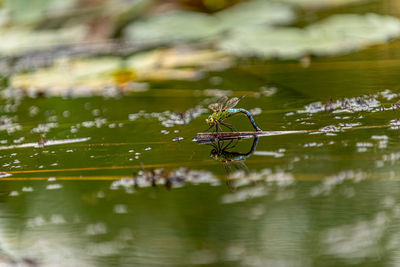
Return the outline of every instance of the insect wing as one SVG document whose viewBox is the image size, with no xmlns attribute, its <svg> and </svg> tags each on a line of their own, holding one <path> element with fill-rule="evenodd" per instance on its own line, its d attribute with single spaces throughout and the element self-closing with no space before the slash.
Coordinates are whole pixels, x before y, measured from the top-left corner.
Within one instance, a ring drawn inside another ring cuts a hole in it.
<svg viewBox="0 0 400 267">
<path fill-rule="evenodd" d="M 214 111 L 214 112 L 218 112 L 222 110 L 222 108 L 226 102 L 227 100 L 227 96 L 224 96 L 220 98 L 219 99 L 217 103 L 210 104 L 208 107 L 210 109 Z"/>
<path fill-rule="evenodd" d="M 244 171 L 246 173 L 250 172 L 249 171 L 248 167 L 247 166 L 244 162 L 245 161 L 234 161 L 236 162 L 232 162 L 232 165 L 238 170 Z"/>
<path fill-rule="evenodd" d="M 228 98 L 227 96 L 224 96 L 220 98 L 217 103 L 219 104 L 219 111 L 221 111 L 223 107 L 224 107 L 226 102 L 227 102 Z"/>
<path fill-rule="evenodd" d="M 211 104 L 207 107 L 210 109 L 214 111 L 214 112 L 218 112 L 220 109 L 220 104 L 218 103 L 215 103 Z"/>
<path fill-rule="evenodd" d="M 237 105 L 241 98 L 234 97 L 230 99 L 226 104 L 224 108 L 224 110 L 225 110 L 235 107 Z"/>
</svg>

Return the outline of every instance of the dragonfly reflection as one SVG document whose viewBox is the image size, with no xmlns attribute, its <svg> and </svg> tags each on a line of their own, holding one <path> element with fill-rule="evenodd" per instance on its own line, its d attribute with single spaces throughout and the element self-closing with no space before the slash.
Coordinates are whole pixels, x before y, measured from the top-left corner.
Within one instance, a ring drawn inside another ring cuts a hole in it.
<svg viewBox="0 0 400 267">
<path fill-rule="evenodd" d="M 236 170 L 242 170 L 248 173 L 248 169 L 245 163 L 245 160 L 252 155 L 255 151 L 258 143 L 259 137 L 254 137 L 252 145 L 249 151 L 244 153 L 237 151 L 232 150 L 238 145 L 238 141 L 231 140 L 227 142 L 225 141 L 219 141 L 210 145 L 214 148 L 210 151 L 210 156 L 216 160 L 220 161 L 223 165 L 225 171 L 228 175 Z M 231 185 L 230 181 L 227 177 L 226 182 L 228 186 L 231 191 L 235 191 L 235 188 Z"/>
</svg>

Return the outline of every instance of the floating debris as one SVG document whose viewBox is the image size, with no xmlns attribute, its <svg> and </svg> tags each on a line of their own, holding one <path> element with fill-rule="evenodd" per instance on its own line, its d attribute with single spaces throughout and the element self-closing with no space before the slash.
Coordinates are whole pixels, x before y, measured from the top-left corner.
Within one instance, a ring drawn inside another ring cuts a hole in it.
<svg viewBox="0 0 400 267">
<path fill-rule="evenodd" d="M 85 121 L 81 123 L 82 126 L 86 128 L 91 128 L 93 127 L 100 128 L 107 123 L 107 119 L 105 118 L 96 118 L 92 121 Z"/>
<path fill-rule="evenodd" d="M 24 186 L 21 190 L 21 191 L 26 192 L 33 192 L 33 190 L 34 192 L 33 187 L 28 186 Z"/>
<path fill-rule="evenodd" d="M 296 111 L 299 114 L 306 113 L 310 114 L 329 111 L 329 112 L 338 113 L 347 112 L 349 113 L 361 111 L 374 111 L 382 105 L 376 98 L 375 96 L 363 96 L 361 97 L 346 98 L 335 101 L 331 100 L 326 104 L 319 102 L 315 102 L 305 106 L 305 109 Z"/>
<path fill-rule="evenodd" d="M 330 112 L 334 114 L 345 113 L 351 113 L 363 111 L 368 112 L 380 112 L 390 110 L 396 110 L 400 108 L 399 101 L 395 102 L 394 99 L 400 99 L 400 94 L 394 93 L 387 89 L 386 90 L 370 95 L 365 95 L 357 97 L 349 98 L 345 98 L 336 100 L 330 99 L 327 103 L 323 104 L 322 102 L 314 102 L 307 105 L 301 110 L 296 111 L 299 114 L 312 114 L 322 112 Z M 381 102 L 381 100 L 391 101 L 393 103 L 389 106 L 384 106 Z M 335 116 L 335 119 L 350 119 L 351 117 L 347 116 L 339 117 L 341 116 Z M 286 116 L 290 116 L 295 114 L 293 112 L 285 113 Z M 395 120 L 393 120 L 393 121 L 395 125 Z"/>
<path fill-rule="evenodd" d="M 46 186 L 46 189 L 49 190 L 57 190 L 62 188 L 63 186 L 60 184 L 50 184 Z"/>
<path fill-rule="evenodd" d="M 90 140 L 90 137 L 86 137 L 84 138 L 69 139 L 55 140 L 47 140 L 45 143 L 46 146 L 59 145 L 75 143 L 84 142 Z M 0 146 L 0 150 L 6 150 L 18 148 L 22 148 L 33 147 L 38 148 L 40 147 L 37 141 L 34 143 L 26 143 L 18 145 L 2 146 Z"/>
<path fill-rule="evenodd" d="M 114 213 L 119 214 L 127 214 L 128 212 L 127 206 L 122 204 L 117 204 L 116 206 L 115 204 L 113 211 L 114 209 Z"/>
<path fill-rule="evenodd" d="M 341 132 L 342 130 L 342 128 L 334 125 L 330 125 L 323 127 L 318 130 L 318 131 L 310 133 L 311 134 L 326 133 L 324 134 L 333 133 Z"/>
<path fill-rule="evenodd" d="M 312 142 L 310 143 L 304 144 L 304 147 L 308 148 L 309 147 L 321 147 L 325 144 L 323 143 Z"/>
<path fill-rule="evenodd" d="M 10 135 L 15 132 L 20 131 L 22 130 L 22 126 L 14 121 L 17 118 L 12 118 L 5 116 L 1 116 L 0 119 L 0 131 L 5 131 Z"/>
<path fill-rule="evenodd" d="M 11 191 L 9 194 L 9 196 L 19 196 L 20 195 L 18 191 Z"/>
<path fill-rule="evenodd" d="M 399 130 L 400 128 L 400 120 L 393 119 L 395 120 L 391 120 L 390 123 L 390 129 L 395 130 Z"/>
<path fill-rule="evenodd" d="M 31 130 L 32 133 L 45 133 L 49 132 L 52 128 L 56 128 L 58 127 L 58 123 L 50 122 L 51 123 L 40 124 L 36 127 Z"/>
<path fill-rule="evenodd" d="M 3 178 L 11 176 L 12 174 L 4 172 L 0 172 L 0 178 Z M 5 167 L 4 164 L 3 167 Z"/>
<path fill-rule="evenodd" d="M 157 118 L 161 123 L 165 127 L 169 128 L 173 127 L 177 125 L 184 125 L 189 123 L 198 117 L 207 112 L 207 109 L 200 105 L 197 106 L 186 111 L 181 113 L 174 112 L 170 111 L 166 111 L 159 113 L 155 112 L 151 113 L 147 113 L 144 111 L 140 111 L 137 113 L 129 114 L 127 118 L 131 121 L 134 121 L 140 118 Z M 162 133 L 167 134 L 170 132 L 166 130 L 161 130 Z"/>
</svg>

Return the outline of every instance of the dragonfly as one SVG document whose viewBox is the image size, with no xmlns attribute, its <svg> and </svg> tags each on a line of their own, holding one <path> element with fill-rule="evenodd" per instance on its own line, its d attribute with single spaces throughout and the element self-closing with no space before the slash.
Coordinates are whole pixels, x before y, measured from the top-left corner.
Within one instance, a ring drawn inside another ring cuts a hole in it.
<svg viewBox="0 0 400 267">
<path fill-rule="evenodd" d="M 224 120 L 234 115 L 241 113 L 245 114 L 249 119 L 252 125 L 256 131 L 262 131 L 257 125 L 254 120 L 250 112 L 244 109 L 240 108 L 234 108 L 242 98 L 234 97 L 228 100 L 228 96 L 224 96 L 219 99 L 217 103 L 209 104 L 208 108 L 214 112 L 206 119 L 206 123 L 210 126 L 208 129 L 215 127 L 215 131 L 218 132 L 218 130 L 222 131 L 221 125 L 225 126 L 233 131 L 238 131 L 230 124 L 224 122 Z"/>
</svg>

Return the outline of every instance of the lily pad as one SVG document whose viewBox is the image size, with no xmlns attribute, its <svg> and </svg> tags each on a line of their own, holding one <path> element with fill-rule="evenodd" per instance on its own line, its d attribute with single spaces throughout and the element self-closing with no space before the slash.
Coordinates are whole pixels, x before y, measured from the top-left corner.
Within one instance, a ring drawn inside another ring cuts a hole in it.
<svg viewBox="0 0 400 267">
<path fill-rule="evenodd" d="M 213 16 L 187 11 L 175 11 L 171 12 L 165 13 L 134 23 L 128 27 L 125 32 L 127 39 L 136 41 L 139 40 L 147 42 L 161 43 L 168 42 L 174 42 L 183 40 L 188 41 L 207 38 L 216 34 L 221 31 L 218 21 Z"/>
<path fill-rule="evenodd" d="M 345 5 L 351 4 L 355 3 L 369 1 L 367 0 L 281 0 L 281 2 L 292 4 L 303 8 L 307 8 L 320 9 L 328 8 Z"/>
<path fill-rule="evenodd" d="M 14 75 L 10 80 L 10 85 L 15 88 L 24 89 L 28 94 L 32 95 L 44 92 L 50 95 L 87 95 L 91 93 L 94 93 L 104 87 L 111 86 L 112 79 L 110 78 L 112 71 L 118 69 L 120 62 L 118 58 L 101 58 L 103 59 L 71 60 L 58 60 L 52 67 L 40 69 L 34 72 Z"/>
<path fill-rule="evenodd" d="M 45 49 L 59 45 L 65 45 L 83 41 L 87 33 L 87 28 L 84 26 L 75 26 L 73 27 L 64 28 L 57 30 L 50 30 L 32 31 L 27 28 L 18 27 L 5 29 L 0 29 L 1 42 L 0 43 L 0 55 L 14 55 L 28 51 Z"/>
<path fill-rule="evenodd" d="M 16 0 L 5 0 L 3 8 L 6 12 L 8 19 L 16 23 L 21 23 L 26 24 L 34 22 L 40 20 L 51 12 L 58 12 L 61 10 L 70 9 L 76 4 L 77 0 L 38 0 L 34 1 Z"/>
<path fill-rule="evenodd" d="M 286 4 L 268 1 L 264 1 L 257 0 L 242 3 L 220 12 L 215 15 L 220 22 L 224 30 L 232 30 L 242 26 L 261 25 L 286 25 L 294 22 L 297 18 L 296 14 L 292 8 Z"/>
<path fill-rule="evenodd" d="M 232 58 L 222 51 L 200 50 L 194 51 L 190 49 L 160 49 L 152 51 L 140 53 L 132 56 L 125 60 L 115 57 L 84 59 L 59 59 L 53 66 L 45 68 L 41 68 L 33 72 L 17 74 L 10 78 L 10 87 L 24 90 L 28 94 L 33 96 L 44 93 L 51 96 L 83 96 L 115 93 L 128 90 L 141 91 L 147 88 L 143 82 L 147 81 L 162 80 L 189 80 L 198 79 L 204 71 L 223 69 L 232 65 Z"/>
<path fill-rule="evenodd" d="M 235 31 L 227 38 L 218 43 L 218 47 L 223 50 L 228 51 L 238 56 L 258 56 L 266 59 L 271 58 L 296 59 L 309 54 L 321 56 L 345 54 L 372 45 L 383 43 L 389 40 L 400 36 L 400 20 L 393 17 L 374 14 L 359 15 L 351 14 L 345 14 L 343 15 L 336 15 L 311 25 L 303 29 L 295 28 L 288 28 L 256 27 L 242 28 Z"/>
<path fill-rule="evenodd" d="M 287 24 L 293 22 L 296 17 L 295 13 L 290 6 L 284 4 L 265 1 L 257 0 L 239 4 L 213 15 L 208 15 L 195 12 L 185 11 L 176 11 L 164 13 L 150 17 L 134 23 L 127 27 L 125 34 L 126 39 L 130 40 L 160 43 L 169 43 L 179 41 L 190 41 L 201 40 L 220 35 L 240 27 L 258 25 L 266 25 Z"/>
</svg>

